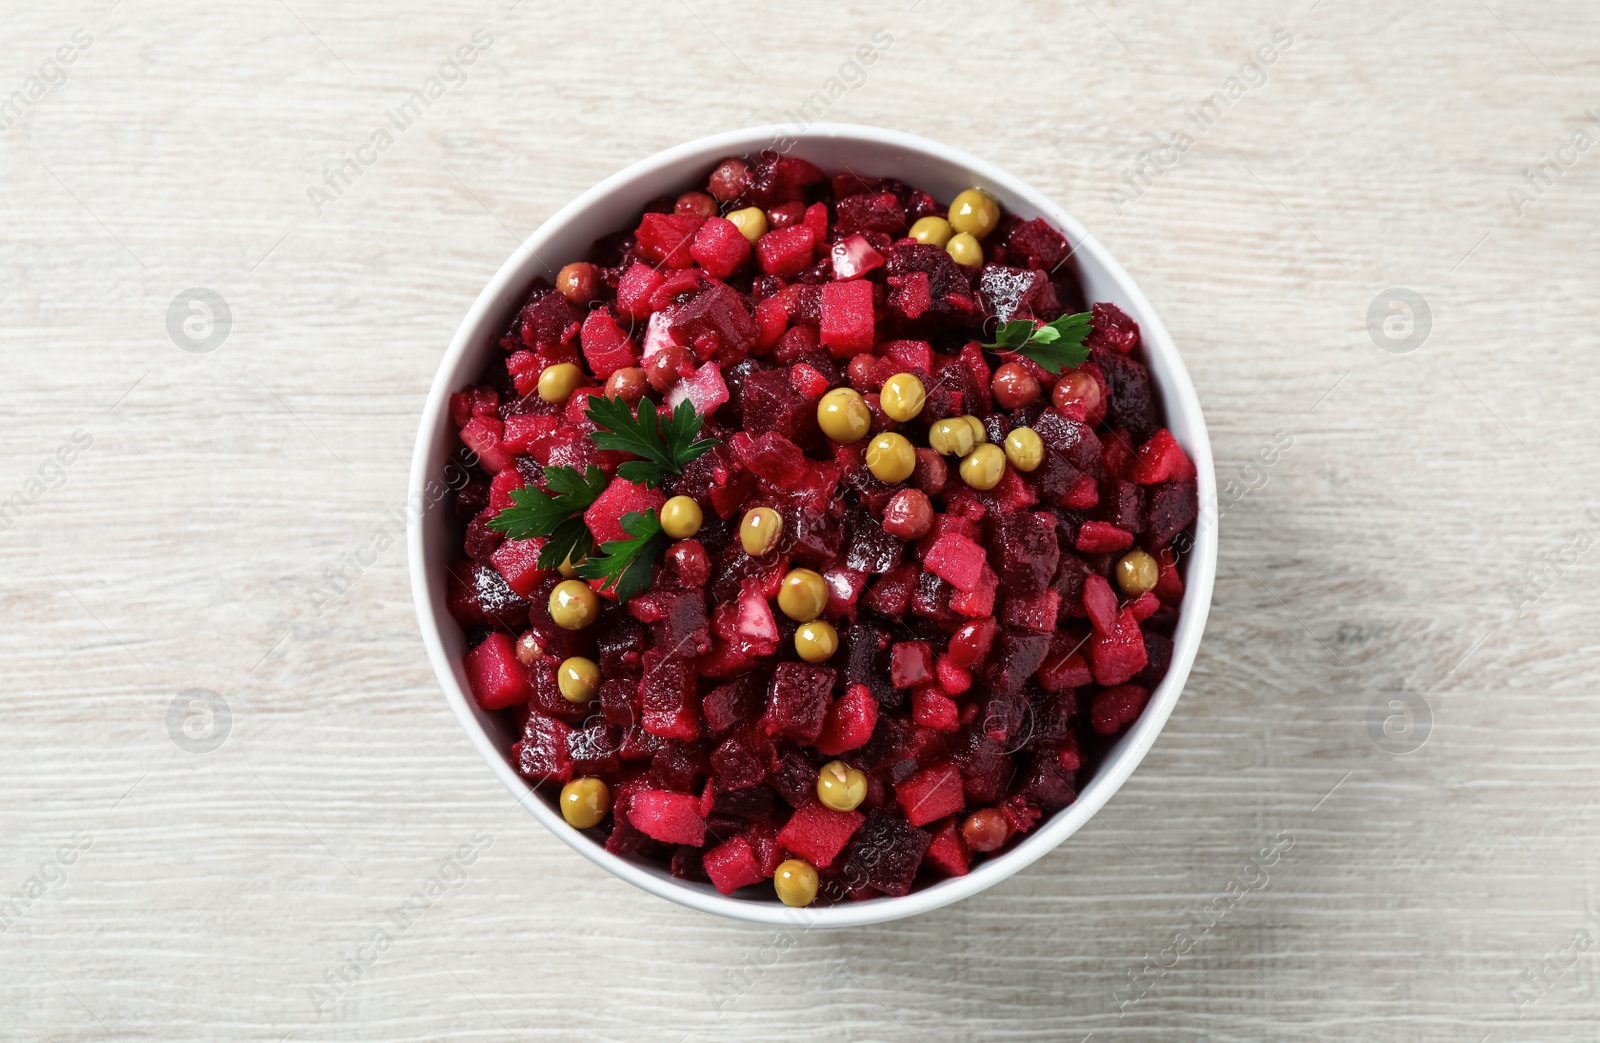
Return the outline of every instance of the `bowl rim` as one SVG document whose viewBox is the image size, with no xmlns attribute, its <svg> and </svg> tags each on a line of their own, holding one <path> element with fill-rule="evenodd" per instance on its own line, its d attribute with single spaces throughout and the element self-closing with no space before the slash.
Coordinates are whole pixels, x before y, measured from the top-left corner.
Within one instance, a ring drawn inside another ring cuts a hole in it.
<svg viewBox="0 0 1600 1043">
<path fill-rule="evenodd" d="M 1054 813 L 1011 850 L 980 864 L 965 876 L 947 879 L 901 896 L 801 909 L 727 896 L 616 856 L 565 822 L 557 810 L 535 796 L 538 787 L 519 775 L 474 715 L 474 705 L 444 647 L 441 627 L 459 625 L 434 611 L 433 574 L 426 554 L 425 517 L 411 515 L 407 530 L 409 569 L 422 639 L 446 698 L 473 745 L 502 783 L 547 829 L 591 862 L 640 889 L 683 906 L 741 921 L 778 926 L 841 927 L 885 922 L 936 909 L 986 889 L 1035 862 L 1085 825 L 1117 792 L 1147 754 L 1174 709 L 1196 657 L 1211 602 L 1217 552 L 1214 467 L 1208 433 L 1194 386 L 1168 331 L 1141 290 L 1108 249 L 1065 209 L 1021 179 L 966 151 L 901 131 L 856 124 L 817 123 L 806 126 L 763 125 L 706 136 L 665 149 L 612 174 L 555 212 L 510 255 L 474 300 L 439 364 L 423 410 L 409 476 L 408 503 L 419 504 L 430 480 L 429 463 L 448 415 L 448 401 L 464 357 L 510 284 L 527 282 L 541 246 L 612 193 L 657 173 L 661 168 L 696 156 L 744 155 L 776 142 L 822 138 L 890 146 L 964 166 L 1003 199 L 1023 199 L 1069 237 L 1075 253 L 1086 252 L 1139 318 L 1146 359 L 1161 362 L 1162 377 L 1151 376 L 1170 422 L 1181 413 L 1191 434 L 1183 445 L 1195 465 L 1200 505 L 1170 667 L 1137 722 L 1116 744 L 1071 805 Z"/>
</svg>

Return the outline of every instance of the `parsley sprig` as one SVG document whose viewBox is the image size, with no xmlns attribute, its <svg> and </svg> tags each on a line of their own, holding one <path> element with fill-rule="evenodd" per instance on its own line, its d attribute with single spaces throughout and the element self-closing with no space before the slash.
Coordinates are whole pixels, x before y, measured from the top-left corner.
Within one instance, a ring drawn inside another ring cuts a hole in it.
<svg viewBox="0 0 1600 1043">
<path fill-rule="evenodd" d="M 513 506 L 503 509 L 488 522 L 490 527 L 516 540 L 543 537 L 545 541 L 540 550 L 538 565 L 541 569 L 556 569 L 565 561 L 579 561 L 593 549 L 593 538 L 582 515 L 607 488 L 608 480 L 600 467 L 590 464 L 582 474 L 572 466 L 546 467 L 543 472 L 548 492 L 531 485 L 511 491 Z"/>
<path fill-rule="evenodd" d="M 1051 374 L 1058 374 L 1068 367 L 1076 367 L 1088 359 L 1091 350 L 1083 343 L 1092 331 L 1092 313 L 1084 312 L 1064 315 L 1046 324 L 1036 326 L 1034 320 L 1020 319 L 1008 321 L 997 330 L 995 340 L 981 345 L 989 350 L 1015 352 L 1034 361 Z"/>
<path fill-rule="evenodd" d="M 590 436 L 598 448 L 627 452 L 642 458 L 621 464 L 617 472 L 624 479 L 651 487 L 660 487 L 666 474 L 681 474 L 685 466 L 717 444 L 716 440 L 698 438 L 704 419 L 688 399 L 682 400 L 674 411 L 658 414 L 655 405 L 648 398 L 640 400 L 636 416 L 622 398 L 594 396 L 589 399 L 586 416 L 601 429 Z"/>
<path fill-rule="evenodd" d="M 578 575 L 586 579 L 602 579 L 600 590 L 611 586 L 620 602 L 625 602 L 645 591 L 650 585 L 655 560 L 668 541 L 654 508 L 642 512 L 628 512 L 619 520 L 623 530 L 632 538 L 602 543 L 600 556 L 590 558 L 577 565 Z"/>
</svg>

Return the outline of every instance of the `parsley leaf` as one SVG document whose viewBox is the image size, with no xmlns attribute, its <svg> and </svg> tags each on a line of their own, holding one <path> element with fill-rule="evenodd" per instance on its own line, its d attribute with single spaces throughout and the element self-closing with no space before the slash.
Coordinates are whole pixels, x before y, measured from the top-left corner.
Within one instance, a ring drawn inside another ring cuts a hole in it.
<svg viewBox="0 0 1600 1043">
<path fill-rule="evenodd" d="M 649 587 L 656 558 L 668 541 L 653 508 L 642 513 L 629 511 L 620 519 L 621 527 L 632 539 L 608 541 L 601 545 L 602 556 L 589 558 L 577 565 L 578 575 L 586 579 L 601 579 L 601 590 L 609 586 L 615 591 L 619 602 L 625 602 L 642 593 Z"/>
<path fill-rule="evenodd" d="M 990 350 L 1015 352 L 1034 361 L 1049 373 L 1058 374 L 1067 368 L 1079 365 L 1088 359 L 1091 350 L 1083 343 L 1092 331 L 1092 318 L 1089 312 L 1064 315 L 1047 324 L 1036 326 L 1033 320 L 1019 319 L 1006 322 L 996 332 L 995 341 L 981 345 Z"/>
<path fill-rule="evenodd" d="M 591 465 L 582 473 L 572 466 L 546 467 L 543 472 L 548 492 L 531 485 L 511 491 L 512 506 L 501 510 L 488 523 L 491 528 L 504 533 L 511 539 L 545 538 L 537 563 L 541 569 L 555 569 L 568 560 L 579 560 L 591 550 L 593 541 L 582 515 L 606 488 L 609 482 L 599 466 Z"/>
<path fill-rule="evenodd" d="M 704 420 L 688 399 L 682 400 L 673 412 L 659 414 L 650 399 L 641 399 L 636 417 L 622 398 L 591 396 L 586 412 L 587 417 L 600 428 L 590 437 L 599 448 L 626 452 L 643 458 L 621 464 L 617 473 L 626 480 L 652 487 L 661 485 L 666 474 L 682 474 L 683 467 L 717 444 L 715 439 L 697 439 Z"/>
</svg>

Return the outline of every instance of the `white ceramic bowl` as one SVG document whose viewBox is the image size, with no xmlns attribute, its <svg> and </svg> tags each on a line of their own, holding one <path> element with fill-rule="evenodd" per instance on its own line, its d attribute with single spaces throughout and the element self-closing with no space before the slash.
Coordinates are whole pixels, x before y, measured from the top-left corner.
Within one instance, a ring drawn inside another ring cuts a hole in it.
<svg viewBox="0 0 1600 1043">
<path fill-rule="evenodd" d="M 458 445 L 448 414 L 448 395 L 476 381 L 490 359 L 499 356 L 498 340 L 537 275 L 552 280 L 563 262 L 586 256 L 593 240 L 633 223 L 648 200 L 699 187 L 718 160 L 776 146 L 813 162 L 829 173 L 848 169 L 866 176 L 892 176 L 945 200 L 974 185 L 993 193 L 1007 210 L 1026 219 L 1041 216 L 1068 236 L 1087 301 L 1112 301 L 1139 322 L 1147 361 L 1170 429 L 1196 465 L 1201 513 L 1187 567 L 1186 588 L 1169 671 L 1136 724 L 1113 745 L 1074 803 L 1044 821 L 1010 851 L 980 863 L 967 876 L 946 880 L 904 896 L 796 911 L 770 900 L 719 895 L 712 886 L 676 880 L 664 869 L 619 858 L 564 822 L 548 791 L 537 795 L 507 760 L 516 735 L 475 704 L 463 669 L 464 636 L 445 606 L 446 566 L 459 554 L 446 509 L 425 510 L 408 534 L 412 579 L 422 636 L 445 695 L 472 741 L 492 770 L 542 824 L 587 859 L 640 888 L 686 906 L 744 921 L 828 927 L 884 922 L 941 907 L 1001 881 L 1043 856 L 1083 826 L 1119 788 L 1143 758 L 1174 708 L 1196 655 L 1210 603 L 1216 562 L 1215 487 L 1211 449 L 1196 393 L 1170 336 L 1145 297 L 1110 253 L 1072 216 L 1038 191 L 982 159 L 921 137 L 859 125 L 815 124 L 808 128 L 760 127 L 707 137 L 666 150 L 604 180 L 555 214 L 506 261 L 473 303 L 447 351 L 425 405 L 410 478 L 410 503 L 425 504 L 426 485 L 442 475 L 448 456 Z"/>
</svg>

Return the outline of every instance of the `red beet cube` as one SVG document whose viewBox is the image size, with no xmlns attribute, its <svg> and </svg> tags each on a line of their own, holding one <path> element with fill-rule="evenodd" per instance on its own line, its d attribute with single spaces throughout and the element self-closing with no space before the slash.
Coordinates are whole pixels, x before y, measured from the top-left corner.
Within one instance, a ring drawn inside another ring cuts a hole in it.
<svg viewBox="0 0 1600 1043">
<path fill-rule="evenodd" d="M 861 747 L 870 740 L 878 719 L 879 705 L 866 684 L 852 684 L 840 699 L 836 700 L 829 708 L 822 731 L 815 742 L 817 750 L 827 756 L 835 756 Z"/>
<path fill-rule="evenodd" d="M 989 559 L 1003 588 L 1010 593 L 1031 594 L 1044 589 L 1055 574 L 1060 555 L 1053 515 L 1018 511 L 996 515 L 986 521 L 989 532 Z"/>
<path fill-rule="evenodd" d="M 979 582 L 972 591 L 954 591 L 949 602 L 951 610 L 959 616 L 970 618 L 980 618 L 989 616 L 993 613 L 998 587 L 998 579 L 992 570 L 985 564 L 981 570 Z"/>
<path fill-rule="evenodd" d="M 661 489 L 652 489 L 616 476 L 585 513 L 583 519 L 598 543 L 631 539 L 622 527 L 621 519 L 625 514 L 653 509 L 659 511 L 666 498 Z"/>
<path fill-rule="evenodd" d="M 1124 355 L 1128 355 L 1139 342 L 1140 330 L 1137 323 L 1113 304 L 1103 302 L 1093 304 L 1091 309 L 1092 327 L 1089 343 L 1095 346 L 1106 346 Z"/>
<path fill-rule="evenodd" d="M 970 671 L 956 664 L 950 655 L 939 655 L 935 665 L 935 675 L 939 690 L 949 698 L 963 693 L 971 687 L 972 676 Z"/>
<path fill-rule="evenodd" d="M 808 462 L 802 451 L 794 442 L 775 432 L 768 431 L 755 438 L 734 436 L 733 445 L 743 464 L 756 475 L 784 489 L 795 489 L 805 476 Z"/>
<path fill-rule="evenodd" d="M 494 710 L 526 702 L 531 694 L 525 671 L 516 657 L 514 642 L 507 634 L 494 632 L 468 653 L 465 662 L 470 687 L 480 707 L 486 710 Z"/>
<path fill-rule="evenodd" d="M 993 618 L 984 618 L 964 625 L 951 636 L 948 653 L 955 666 L 962 668 L 970 668 L 987 656 L 998 633 L 998 626 Z"/>
<path fill-rule="evenodd" d="M 867 813 L 866 819 L 855 837 L 841 872 L 846 880 L 860 881 L 863 888 L 898 898 L 908 893 L 931 841 L 929 834 L 881 808 L 875 808 Z"/>
<path fill-rule="evenodd" d="M 654 309 L 651 304 L 652 297 L 664 280 L 663 275 L 648 264 L 636 262 L 619 278 L 616 301 L 618 310 L 624 315 L 637 320 L 649 318 Z"/>
<path fill-rule="evenodd" d="M 508 451 L 518 454 L 529 454 L 536 441 L 554 433 L 560 423 L 556 417 L 536 414 L 518 414 L 507 417 L 503 425 L 502 445 Z"/>
<path fill-rule="evenodd" d="M 815 203 L 805 208 L 803 219 L 804 225 L 812 230 L 815 243 L 820 244 L 827 241 L 829 218 L 828 207 L 821 203 Z"/>
<path fill-rule="evenodd" d="M 810 400 L 820 399 L 828 389 L 829 380 L 826 376 L 807 363 L 798 363 L 790 367 L 790 382 L 801 395 Z"/>
<path fill-rule="evenodd" d="M 540 537 L 526 540 L 507 540 L 489 556 L 491 563 L 502 576 L 510 588 L 523 597 L 529 597 L 537 586 L 549 573 L 538 568 L 538 557 L 544 542 Z"/>
<path fill-rule="evenodd" d="M 831 668 L 801 663 L 780 663 L 775 668 L 762 721 L 767 735 L 792 739 L 804 743 L 813 743 L 821 732 L 826 719 L 830 695 L 837 673 Z"/>
<path fill-rule="evenodd" d="M 492 417 L 474 416 L 460 431 L 461 442 L 474 453 L 485 470 L 494 473 L 513 466 L 514 460 L 512 454 L 505 450 L 501 443 L 503 428 L 501 421 Z"/>
<path fill-rule="evenodd" d="M 1108 581 L 1097 573 L 1085 576 L 1083 590 L 1083 602 L 1085 610 L 1094 628 L 1097 633 L 1108 633 L 1115 629 L 1117 617 L 1117 598 Z"/>
<path fill-rule="evenodd" d="M 1134 541 L 1133 534 L 1107 522 L 1090 520 L 1082 523 L 1075 545 L 1077 550 L 1087 553 L 1110 553 L 1123 551 L 1131 547 Z"/>
<path fill-rule="evenodd" d="M 1148 654 L 1138 622 L 1130 608 L 1124 608 L 1118 616 L 1115 626 L 1108 631 L 1095 633 L 1088 646 L 1088 654 L 1096 683 L 1109 687 L 1126 683 L 1147 665 Z"/>
<path fill-rule="evenodd" d="M 716 285 L 697 294 L 672 312 L 668 327 L 672 339 L 677 343 L 692 346 L 700 359 L 712 359 L 730 366 L 743 359 L 760 338 L 761 326 L 750 313 L 741 295 L 729 285 Z"/>
<path fill-rule="evenodd" d="M 1050 654 L 1038 671 L 1037 678 L 1041 687 L 1048 692 L 1057 692 L 1090 684 L 1094 677 L 1079 645 L 1086 646 L 1086 642 L 1064 631 L 1058 634 L 1052 644 Z"/>
<path fill-rule="evenodd" d="M 946 877 L 965 876 L 970 868 L 970 851 L 955 820 L 952 818 L 941 825 L 935 833 L 924 858 L 924 863 Z"/>
<path fill-rule="evenodd" d="M 533 711 L 525 723 L 521 740 L 513 746 L 512 754 L 519 772 L 526 777 L 542 781 L 566 782 L 572 776 L 572 764 L 568 749 L 569 725 Z"/>
<path fill-rule="evenodd" d="M 861 598 L 861 604 L 873 612 L 891 619 L 900 619 L 909 608 L 921 571 L 913 564 L 905 564 L 895 568 L 874 583 Z"/>
<path fill-rule="evenodd" d="M 923 560 L 924 568 L 945 580 L 961 591 L 970 592 L 976 590 L 987 568 L 986 553 L 980 545 L 970 538 L 954 533 L 950 533 L 939 537 L 929 548 Z"/>
<path fill-rule="evenodd" d="M 1007 626 L 1016 627 L 1042 634 L 1052 634 L 1055 630 L 1060 603 L 1060 594 L 1051 588 L 1032 594 L 1007 594 L 1003 604 L 1001 614 L 1001 623 Z"/>
<path fill-rule="evenodd" d="M 693 740 L 699 737 L 697 678 L 693 659 L 661 653 L 652 648 L 643 655 L 644 672 L 639 686 L 643 708 L 642 725 L 647 732 L 662 738 Z"/>
<path fill-rule="evenodd" d="M 828 868 L 835 858 L 865 821 L 865 816 L 858 811 L 838 811 L 827 807 L 814 798 L 795 811 L 778 835 L 778 843 L 792 853 L 804 858 L 820 869 Z"/>
<path fill-rule="evenodd" d="M 884 257 L 868 243 L 865 237 L 859 234 L 853 234 L 834 243 L 831 249 L 831 259 L 834 279 L 839 280 L 853 279 L 884 264 Z"/>
<path fill-rule="evenodd" d="M 1162 481 L 1193 479 L 1196 475 L 1195 467 L 1167 429 L 1163 428 L 1154 433 L 1138 450 L 1134 460 L 1128 471 L 1128 480 L 1140 485 L 1151 485 Z"/>
<path fill-rule="evenodd" d="M 788 276 L 797 275 L 811 264 L 815 242 L 815 232 L 808 226 L 801 224 L 767 232 L 758 239 L 755 248 L 762 269 L 767 275 Z"/>
<path fill-rule="evenodd" d="M 783 301 L 777 297 L 768 297 L 757 303 L 755 316 L 761 331 L 758 340 L 758 347 L 765 349 L 773 347 L 780 339 L 788 328 L 789 316 Z"/>
<path fill-rule="evenodd" d="M 1117 734 L 1139 717 L 1151 694 L 1150 690 L 1138 685 L 1124 684 L 1103 690 L 1095 695 L 1090 714 L 1090 724 L 1096 732 L 1103 735 Z"/>
<path fill-rule="evenodd" d="M 912 690 L 912 719 L 921 726 L 940 732 L 955 732 L 959 726 L 959 707 L 935 685 L 931 684 Z"/>
<path fill-rule="evenodd" d="M 699 799 L 693 795 L 663 790 L 646 789 L 634 793 L 628 803 L 627 818 L 632 825 L 651 838 L 665 843 L 686 844 L 697 847 L 703 845 L 705 837 L 705 821 L 699 810 Z"/>
<path fill-rule="evenodd" d="M 649 262 L 671 268 L 686 268 L 695 262 L 690 249 L 703 219 L 692 214 L 645 214 L 634 234 L 639 255 Z"/>
<path fill-rule="evenodd" d="M 887 301 L 888 309 L 907 321 L 914 321 L 930 310 L 933 302 L 930 278 L 927 272 L 917 271 L 887 276 L 886 282 L 890 289 Z"/>
<path fill-rule="evenodd" d="M 931 347 L 927 341 L 919 340 L 889 340 L 879 346 L 879 353 L 892 364 L 896 373 L 916 371 L 931 373 L 933 369 L 933 359 Z"/>
<path fill-rule="evenodd" d="M 756 883 L 766 878 L 749 842 L 744 836 L 736 836 L 705 853 L 703 861 L 703 866 L 708 877 L 720 893 L 729 894 L 741 887 Z"/>
<path fill-rule="evenodd" d="M 962 773 L 953 765 L 938 765 L 915 774 L 894 787 L 894 797 L 906 811 L 906 821 L 913 825 L 924 825 L 960 810 L 967 800 L 962 791 Z"/>
<path fill-rule="evenodd" d="M 617 369 L 636 366 L 639 360 L 639 353 L 630 336 L 618 324 L 608 308 L 601 307 L 590 312 L 583 322 L 580 339 L 583 355 L 595 377 L 602 379 L 607 378 Z"/>
<path fill-rule="evenodd" d="M 854 619 L 858 600 L 867 583 L 867 572 L 836 566 L 821 573 L 828 588 L 828 601 L 824 614 L 833 618 Z"/>
<path fill-rule="evenodd" d="M 933 655 L 929 645 L 922 641 L 896 642 L 891 648 L 891 682 L 895 688 L 906 689 L 931 683 L 934 679 Z"/>
<path fill-rule="evenodd" d="M 739 269 L 749 257 L 751 250 L 749 242 L 732 222 L 720 217 L 709 217 L 699 229 L 690 250 L 693 260 L 712 275 L 721 279 L 726 279 Z"/>
<path fill-rule="evenodd" d="M 836 359 L 872 351 L 875 339 L 873 305 L 873 286 L 868 280 L 833 282 L 822 285 L 819 334 L 821 343 Z"/>
</svg>

